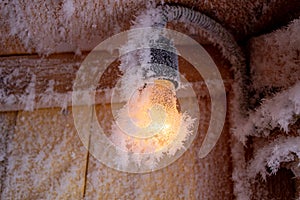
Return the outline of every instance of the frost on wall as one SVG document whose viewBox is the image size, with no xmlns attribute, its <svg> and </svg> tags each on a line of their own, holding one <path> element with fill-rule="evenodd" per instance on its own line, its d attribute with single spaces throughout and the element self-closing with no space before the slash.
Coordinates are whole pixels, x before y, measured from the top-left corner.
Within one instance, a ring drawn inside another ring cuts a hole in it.
<svg viewBox="0 0 300 200">
<path fill-rule="evenodd" d="M 28 112 L 19 112 L 17 120 L 16 130 L 9 148 L 8 171 L 8 178 L 5 183 L 6 187 L 1 199 L 81 199 L 85 190 L 85 199 L 149 199 L 153 198 L 162 199 L 217 199 L 221 196 L 227 199 L 232 199 L 231 188 L 231 175 L 227 128 L 215 148 L 205 159 L 199 160 L 198 151 L 201 145 L 199 137 L 183 156 L 174 163 L 166 168 L 152 173 L 138 174 L 123 173 L 105 166 L 91 155 L 87 156 L 86 151 L 77 135 L 72 118 L 72 112 L 67 115 L 61 113 L 59 109 L 43 109 L 38 111 Z M 209 102 L 208 97 L 202 97 L 199 101 L 204 114 L 201 117 L 200 135 L 206 130 L 209 119 Z M 86 159 L 89 159 L 86 180 L 85 179 Z"/>
<path fill-rule="evenodd" d="M 300 157 L 300 137 L 294 137 L 292 136 L 287 138 L 285 137 L 281 137 L 273 141 L 261 148 L 255 153 L 254 158 L 250 162 L 248 168 L 248 174 L 250 178 L 255 178 L 256 174 L 260 174 L 265 180 L 267 175 L 275 174 L 278 170 L 284 163 L 295 162 L 291 169 L 296 176 L 300 177 L 299 171 L 300 165 L 299 159 Z M 267 173 L 267 167 L 271 171 Z"/>
<path fill-rule="evenodd" d="M 71 104 L 72 82 L 81 63 L 79 58 L 75 58 L 72 56 L 41 58 L 37 56 L 17 56 L 19 57 L 1 58 L 0 61 L 0 111 L 21 110 L 26 110 L 31 111 L 37 108 L 44 107 L 58 107 L 65 108 Z"/>
<path fill-rule="evenodd" d="M 5 187 L 4 182 L 7 177 L 7 172 L 8 156 L 8 146 L 12 139 L 14 131 L 14 128 L 16 120 L 16 114 L 15 112 L 12 112 L 8 113 L 0 113 L 0 193 L 2 193 Z"/>
<path fill-rule="evenodd" d="M 3 37 L 0 41 L 5 44 L 4 47 L 0 48 L 0 52 L 5 54 L 14 53 L 29 53 L 30 51 L 45 54 L 53 52 L 70 51 L 89 50 L 94 45 L 87 42 L 91 39 L 99 42 L 112 34 L 129 28 L 129 23 L 137 13 L 137 10 L 144 9 L 149 1 L 118 0 L 114 1 L 110 0 L 101 1 L 57 0 L 46 1 L 24 2 L 16 0 L 2 0 L 0 6 L 0 12 L 1 18 L 0 22 L 2 29 L 0 31 Z M 273 19 L 273 16 L 278 18 L 281 14 L 282 8 L 287 8 L 285 0 L 276 0 L 268 1 L 262 0 L 250 1 L 238 0 L 234 1 L 220 0 L 205 0 L 201 1 L 185 0 L 167 0 L 165 1 L 155 0 L 156 3 L 161 4 L 165 2 L 187 5 L 191 8 L 207 13 L 215 19 L 220 22 L 233 32 L 238 37 L 243 38 L 249 34 L 261 29 Z M 25 46 L 25 50 L 20 50 L 21 46 Z M 14 43 L 20 43 L 23 45 L 17 45 Z M 48 44 L 49 48 L 42 43 Z"/>
<path fill-rule="evenodd" d="M 89 50 L 107 37 L 111 36 L 125 29 L 128 23 L 118 23 L 124 20 L 128 22 L 137 11 L 137 5 L 146 5 L 141 1 L 136 2 L 136 6 L 132 6 L 130 1 L 91 1 L 70 0 L 62 1 L 42 1 L 26 2 L 15 0 L 11 1 L 5 1 L 0 4 L 0 15 L 8 21 L 3 22 L 3 26 L 11 32 L 8 34 L 4 34 L 3 42 L 5 42 L 5 37 L 16 36 L 21 42 L 27 52 L 34 52 L 45 55 L 57 52 L 74 52 L 78 54 L 83 50 Z"/>
<path fill-rule="evenodd" d="M 90 155 L 87 179 L 86 195 L 87 199 L 97 199 L 101 198 L 108 199 L 112 198 L 127 199 L 213 199 L 217 199 L 221 196 L 227 199 L 232 199 L 230 173 L 230 157 L 228 157 L 229 149 L 228 144 L 228 132 L 226 131 L 221 137 L 215 149 L 204 159 L 199 159 L 198 152 L 201 146 L 200 137 L 196 138 L 193 144 L 177 161 L 166 167 L 150 173 L 137 174 L 129 173 L 125 173 L 106 167 Z M 209 103 L 207 97 L 200 99 L 200 108 L 202 108 L 204 114 L 201 117 L 200 135 L 204 132 L 207 127 L 209 119 L 209 115 L 206 109 L 209 109 Z M 222 159 L 215 159 L 217 158 L 224 158 Z"/>
<path fill-rule="evenodd" d="M 259 185 L 256 181 L 257 174 L 264 178 L 275 174 L 282 167 L 287 167 L 293 171 L 296 176 L 298 176 L 300 167 L 299 162 L 299 150 L 300 144 L 299 135 L 299 131 L 294 131 L 291 135 L 291 126 L 299 122 L 300 108 L 300 94 L 299 47 L 300 38 L 299 36 L 300 20 L 296 19 L 288 26 L 272 33 L 257 37 L 250 40 L 250 60 L 252 88 L 253 95 L 250 100 L 251 105 L 254 109 L 248 113 L 248 118 L 241 120 L 236 118 L 234 109 L 232 119 L 239 122 L 237 127 L 233 131 L 235 136 L 232 147 L 233 162 L 234 166 L 233 178 L 235 182 L 234 191 L 238 199 L 251 199 L 251 197 L 258 196 L 252 192 L 266 193 L 267 191 L 256 188 L 260 191 L 255 191 L 253 185 Z M 245 150 L 242 144 L 246 145 L 249 138 L 252 138 L 254 154 L 251 160 L 245 158 Z M 236 139 L 240 140 L 237 143 Z M 276 132 L 274 130 L 281 130 Z"/>
<path fill-rule="evenodd" d="M 271 133 L 271 131 L 278 127 L 284 131 L 284 132 L 288 133 L 289 129 L 289 125 L 295 123 L 300 114 L 300 82 L 289 89 L 278 94 L 272 98 L 264 101 L 260 107 L 250 114 L 248 120 L 243 124 L 235 130 L 235 135 L 245 144 L 248 136 L 265 137 L 269 136 Z"/>
<path fill-rule="evenodd" d="M 276 91 L 286 89 L 300 80 L 300 33 L 300 19 L 295 19 L 286 27 L 275 31 L 271 33 L 254 38 L 250 40 L 250 57 L 251 75 L 253 86 L 253 90 L 255 90 L 257 95 L 271 96 L 273 91 Z M 255 98 L 260 98 L 259 96 Z"/>
<path fill-rule="evenodd" d="M 6 178 L 4 182 L 4 188 L 1 195 L 1 199 L 81 199 L 83 190 L 84 183 L 85 163 L 87 151 L 82 144 L 76 132 L 71 114 L 65 115 L 60 112 L 60 109 L 46 109 L 30 112 L 19 112 L 16 121 L 14 132 L 10 137 L 12 138 L 7 148 L 7 157 Z"/>
</svg>

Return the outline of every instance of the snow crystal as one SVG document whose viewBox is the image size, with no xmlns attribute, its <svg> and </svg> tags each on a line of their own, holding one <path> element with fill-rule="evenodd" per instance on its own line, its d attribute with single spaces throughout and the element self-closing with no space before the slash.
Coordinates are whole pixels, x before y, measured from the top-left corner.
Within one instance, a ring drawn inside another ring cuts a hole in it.
<svg viewBox="0 0 300 200">
<path fill-rule="evenodd" d="M 65 14 L 67 19 L 71 19 L 70 18 L 74 13 L 75 10 L 73 0 L 66 0 L 65 2 L 64 0 L 63 9 L 63 10 Z"/>
<path fill-rule="evenodd" d="M 288 26 L 281 29 L 275 31 L 271 33 L 256 37 L 250 40 L 250 46 L 249 51 L 251 52 L 250 57 L 251 76 L 253 85 L 252 86 L 257 95 L 259 94 L 263 94 L 268 97 L 273 95 L 273 90 L 275 89 L 279 90 L 286 89 L 290 86 L 296 84 L 299 79 L 300 73 L 299 62 L 300 40 L 299 28 L 300 26 L 300 19 L 298 18 L 291 22 Z M 255 97 L 259 99 L 259 96 Z"/>
<path fill-rule="evenodd" d="M 274 128 L 278 127 L 282 129 L 286 132 L 290 131 L 287 127 L 295 122 L 295 116 L 300 115 L 300 83 L 298 83 L 286 91 L 284 91 L 278 94 L 271 99 L 265 100 L 260 108 L 250 114 L 249 119 L 238 127 L 234 132 L 235 135 L 244 143 L 245 143 L 247 136 L 260 136 L 267 137 L 271 132 Z"/>
<path fill-rule="evenodd" d="M 137 9 L 132 9 L 132 6 L 128 6 L 117 1 L 102 1 L 100 2 L 96 0 L 85 2 L 79 0 L 53 1 L 47 1 L 21 2 L 17 0 L 12 0 L 5 5 L 0 7 L 0 11 L 6 18 L 5 24 L 10 32 L 6 37 L 13 36 L 17 37 L 25 49 L 26 53 L 35 52 L 42 55 L 47 55 L 58 52 L 79 52 L 83 50 L 90 50 L 94 48 L 96 44 L 104 40 L 107 36 L 111 36 L 125 29 L 126 24 L 121 22 L 117 19 L 121 16 L 124 21 L 130 21 L 133 15 L 137 13 Z M 136 1 L 135 3 L 145 6 L 144 1 Z"/>
<path fill-rule="evenodd" d="M 36 95 L 35 92 L 36 78 L 35 74 L 34 76 L 33 74 L 30 82 L 28 86 L 25 90 L 26 94 L 27 94 L 26 98 L 22 99 L 23 100 L 24 100 L 23 104 L 25 104 L 25 106 L 24 110 L 31 111 L 34 109 L 35 99 Z"/>
<path fill-rule="evenodd" d="M 276 173 L 280 167 L 282 163 L 287 162 L 295 161 L 300 158 L 300 137 L 291 137 L 287 138 L 281 137 L 273 141 L 257 151 L 254 157 L 250 162 L 248 169 L 248 174 L 250 178 L 254 178 L 257 174 L 261 174 L 261 175 L 265 180 L 266 176 L 271 174 L 267 172 L 266 167 L 270 169 L 272 174 Z"/>
</svg>

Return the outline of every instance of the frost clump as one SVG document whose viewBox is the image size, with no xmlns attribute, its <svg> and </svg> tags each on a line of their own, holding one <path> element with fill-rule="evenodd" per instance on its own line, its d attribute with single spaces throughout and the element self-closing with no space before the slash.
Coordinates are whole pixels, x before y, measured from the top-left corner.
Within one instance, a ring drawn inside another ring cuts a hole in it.
<svg viewBox="0 0 300 200">
<path fill-rule="evenodd" d="M 288 138 L 280 138 L 258 150 L 255 156 L 252 160 L 249 165 L 248 170 L 249 177 L 255 178 L 256 174 L 261 174 L 264 179 L 266 179 L 266 175 L 271 175 L 266 169 L 267 166 L 271 170 L 271 174 L 275 174 L 281 166 L 281 164 L 290 162 L 295 161 L 300 159 L 300 137 L 292 137 Z M 297 165 L 299 171 L 300 165 L 300 161 Z"/>
<path fill-rule="evenodd" d="M 265 100 L 260 108 L 258 108 L 255 112 L 251 113 L 246 123 L 240 125 L 235 131 L 236 136 L 244 143 L 245 143 L 247 136 L 260 136 L 267 137 L 271 132 L 274 128 L 279 127 L 287 133 L 289 130 L 289 125 L 295 123 L 295 121 L 300 114 L 300 83 L 298 83 L 286 91 L 280 93 L 271 99 Z"/>
</svg>

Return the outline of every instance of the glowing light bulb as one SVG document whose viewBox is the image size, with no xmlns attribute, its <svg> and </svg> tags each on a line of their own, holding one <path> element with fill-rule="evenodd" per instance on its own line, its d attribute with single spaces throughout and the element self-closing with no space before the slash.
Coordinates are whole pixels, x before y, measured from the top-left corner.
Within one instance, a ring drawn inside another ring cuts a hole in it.
<svg viewBox="0 0 300 200">
<path fill-rule="evenodd" d="M 130 145 L 127 145 L 126 149 L 134 152 L 140 152 L 147 153 L 159 150 L 160 148 L 168 146 L 169 143 L 172 142 L 178 133 L 180 127 L 181 115 L 177 108 L 176 94 L 174 84 L 167 80 L 156 80 L 152 83 L 148 83 L 143 87 L 134 92 L 127 104 L 118 114 L 118 118 L 117 122 L 122 131 L 125 135 L 125 141 Z"/>
<path fill-rule="evenodd" d="M 174 85 L 170 81 L 164 80 L 155 80 L 153 84 L 148 84 L 141 88 L 136 92 L 133 95 L 129 102 L 128 109 L 128 113 L 134 124 L 140 128 L 146 129 L 145 132 L 152 131 L 150 132 L 157 131 L 164 128 L 166 123 L 170 124 L 171 117 L 177 113 L 178 113 L 176 106 L 176 95 Z M 141 137 L 143 137 L 143 133 L 142 133 Z"/>
</svg>

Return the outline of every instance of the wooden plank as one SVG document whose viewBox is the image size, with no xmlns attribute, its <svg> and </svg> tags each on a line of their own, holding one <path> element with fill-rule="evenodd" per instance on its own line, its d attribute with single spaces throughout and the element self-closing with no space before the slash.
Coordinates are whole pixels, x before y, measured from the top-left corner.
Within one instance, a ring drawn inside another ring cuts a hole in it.
<svg viewBox="0 0 300 200">
<path fill-rule="evenodd" d="M 1 195 L 5 186 L 5 181 L 7 178 L 8 159 L 8 155 L 10 142 L 11 142 L 14 135 L 14 130 L 16 122 L 17 112 L 7 112 L 3 113 L 0 113 L 0 195 L 1 199 L 6 199 L 2 196 Z"/>
<path fill-rule="evenodd" d="M 81 64 L 82 58 L 67 54 L 65 55 L 55 55 L 48 58 L 44 58 L 37 56 L 24 56 L 4 57 L 0 58 L 0 73 L 1 71 L 0 80 L 1 96 L 0 100 L 1 110 L 21 110 L 27 107 L 31 110 L 37 107 L 44 107 L 44 105 L 39 106 L 39 99 L 44 95 L 45 101 L 50 101 L 49 106 L 54 106 L 60 102 L 64 98 L 66 98 L 64 94 L 71 90 L 72 82 L 75 78 L 76 72 Z M 29 104 L 35 104 L 37 101 L 37 106 Z"/>
<path fill-rule="evenodd" d="M 4 190 L 2 194 L 3 199 L 82 199 L 84 184 L 84 176 L 87 151 L 83 146 L 77 134 L 74 124 L 71 112 L 62 114 L 59 109 L 45 109 L 31 112 L 19 112 L 15 128 L 15 132 L 9 146 L 7 174 Z"/>
<path fill-rule="evenodd" d="M 299 21 L 294 20 L 288 27 L 284 27 L 271 33 L 252 38 L 249 42 L 249 50 L 250 54 L 249 56 L 251 77 L 253 84 L 252 86 L 257 95 L 264 99 L 273 96 L 276 92 L 285 90 L 300 81 L 300 48 L 299 41 L 300 43 L 299 32 Z"/>
<path fill-rule="evenodd" d="M 52 55 L 48 57 L 41 57 L 36 55 L 0 57 L 0 111 L 27 110 L 31 110 L 40 108 L 55 107 L 64 107 L 71 106 L 72 92 L 73 83 L 76 77 L 76 73 L 87 54 L 86 53 L 81 56 L 76 56 L 73 54 L 62 54 Z M 100 95 L 100 98 L 96 98 L 96 103 L 110 102 L 110 99 L 105 99 L 105 93 L 109 93 L 112 92 L 103 89 L 106 88 L 111 89 L 118 79 L 121 74 L 117 67 L 119 63 L 116 61 L 109 66 L 110 70 L 106 70 L 101 79 L 97 90 Z M 188 62 L 181 58 L 179 59 L 180 72 L 185 75 L 188 80 L 194 84 L 195 89 L 201 90 L 206 87 L 202 78 L 198 73 Z M 223 59 L 220 53 L 217 49 L 211 46 L 205 46 L 206 49 L 214 59 L 223 77 L 225 85 L 229 86 L 232 82 L 232 77 L 229 71 L 229 63 Z"/>
</svg>

